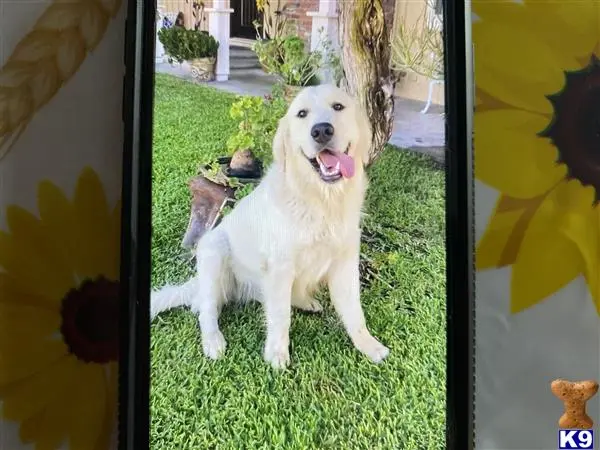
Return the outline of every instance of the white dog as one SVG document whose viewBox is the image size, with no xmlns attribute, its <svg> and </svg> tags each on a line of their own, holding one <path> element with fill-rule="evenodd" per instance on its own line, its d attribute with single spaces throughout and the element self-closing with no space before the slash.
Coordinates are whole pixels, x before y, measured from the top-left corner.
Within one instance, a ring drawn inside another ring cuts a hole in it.
<svg viewBox="0 0 600 450">
<path fill-rule="evenodd" d="M 263 358 L 275 368 L 285 368 L 289 362 L 289 334 L 292 306 L 303 310 L 317 312 L 323 308 L 311 295 L 321 283 L 327 283 L 332 303 L 355 347 L 374 362 L 381 362 L 390 352 L 368 331 L 360 301 L 359 264 L 360 231 L 359 222 L 367 182 L 363 167 L 368 157 L 371 133 L 366 117 L 350 96 L 337 87 L 322 85 L 306 88 L 299 93 L 280 122 L 273 144 L 274 161 L 261 182 L 251 194 L 241 200 L 217 227 L 203 235 L 197 245 L 197 276 L 181 286 L 167 286 L 151 295 L 151 317 L 174 306 L 187 305 L 198 315 L 204 353 L 209 358 L 216 359 L 222 356 L 227 344 L 219 328 L 218 319 L 223 305 L 230 300 L 258 300 L 264 305 L 266 318 L 266 340 Z"/>
</svg>

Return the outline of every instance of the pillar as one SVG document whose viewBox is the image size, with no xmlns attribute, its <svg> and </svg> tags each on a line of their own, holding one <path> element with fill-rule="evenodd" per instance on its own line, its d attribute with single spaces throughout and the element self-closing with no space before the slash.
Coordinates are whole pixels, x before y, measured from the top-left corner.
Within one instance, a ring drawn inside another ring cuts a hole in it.
<svg viewBox="0 0 600 450">
<path fill-rule="evenodd" d="M 311 39 L 311 51 L 320 51 L 324 53 L 323 45 L 323 39 L 330 40 L 330 50 L 333 52 L 339 52 L 338 20 L 337 0 L 319 0 L 319 11 L 310 11 L 305 14 L 312 18 Z M 326 67 L 321 73 L 322 80 L 326 82 L 332 82 L 332 75 Z"/>
<path fill-rule="evenodd" d="M 219 42 L 215 72 L 216 77 L 216 81 L 227 81 L 229 77 L 230 69 L 229 53 L 230 37 L 230 14 L 234 11 L 229 6 L 229 0 L 213 0 L 213 7 L 205 10 L 208 14 L 209 26 L 208 32 Z"/>
</svg>

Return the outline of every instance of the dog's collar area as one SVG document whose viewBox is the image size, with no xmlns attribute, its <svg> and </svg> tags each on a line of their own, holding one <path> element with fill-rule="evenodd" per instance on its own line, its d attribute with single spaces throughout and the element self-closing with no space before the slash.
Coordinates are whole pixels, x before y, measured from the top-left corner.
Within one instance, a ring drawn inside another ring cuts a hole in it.
<svg viewBox="0 0 600 450">
<path fill-rule="evenodd" d="M 340 170 L 339 164 L 329 173 L 325 172 L 326 168 L 324 166 L 319 160 L 318 156 L 321 152 L 328 151 L 332 152 L 332 150 L 327 148 L 323 148 L 314 158 L 307 158 L 313 168 L 324 182 L 329 183 L 334 183 L 338 181 L 343 178 L 342 174 Z M 347 155 L 350 149 L 350 142 L 346 149 L 343 153 Z"/>
</svg>

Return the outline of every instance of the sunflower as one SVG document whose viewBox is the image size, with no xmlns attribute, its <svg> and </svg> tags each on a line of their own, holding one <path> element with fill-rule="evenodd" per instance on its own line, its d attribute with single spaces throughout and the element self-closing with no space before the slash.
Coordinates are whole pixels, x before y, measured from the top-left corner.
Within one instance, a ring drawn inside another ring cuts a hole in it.
<svg viewBox="0 0 600 450">
<path fill-rule="evenodd" d="M 578 276 L 583 275 L 597 310 L 600 315 L 600 76 L 600 4 L 595 0 L 564 1 L 526 0 L 520 2 L 489 0 L 473 0 L 472 8 L 477 17 L 473 24 L 473 36 L 477 103 L 474 116 L 475 178 L 501 192 L 494 212 L 477 247 L 476 263 L 479 270 L 511 265 L 511 312 L 516 313 L 532 306 L 559 290 Z"/>
<path fill-rule="evenodd" d="M 79 176 L 72 202 L 51 182 L 41 182 L 38 189 L 39 218 L 19 206 L 9 206 L 6 211 L 7 232 L 0 231 L 0 412 L 4 419 L 20 423 L 19 433 L 23 443 L 35 443 L 35 450 L 52 450 L 69 441 L 70 448 L 80 450 L 103 450 L 107 448 L 116 422 L 118 334 L 120 203 L 110 210 L 100 180 L 92 169 L 85 168 Z"/>
</svg>

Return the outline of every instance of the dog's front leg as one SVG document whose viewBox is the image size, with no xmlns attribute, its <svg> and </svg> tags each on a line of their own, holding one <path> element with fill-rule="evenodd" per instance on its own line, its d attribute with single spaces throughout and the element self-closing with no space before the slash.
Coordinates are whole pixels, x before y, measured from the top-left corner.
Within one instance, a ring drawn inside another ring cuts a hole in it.
<svg viewBox="0 0 600 450">
<path fill-rule="evenodd" d="M 273 265 L 264 278 L 263 291 L 263 298 L 266 320 L 266 339 L 264 351 L 264 358 L 274 369 L 283 369 L 290 363 L 289 348 L 289 333 L 291 322 L 291 298 L 293 281 L 294 277 L 292 268 L 288 265 L 284 264 Z"/>
<path fill-rule="evenodd" d="M 328 285 L 333 305 L 353 343 L 356 348 L 376 363 L 380 362 L 388 356 L 390 350 L 372 336 L 367 327 L 360 300 L 359 259 L 357 251 L 343 259 L 335 261 L 330 270 L 328 278 Z"/>
</svg>

